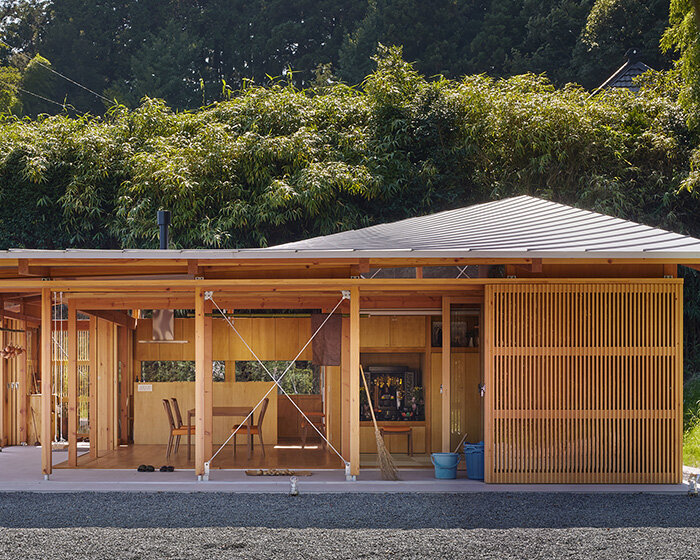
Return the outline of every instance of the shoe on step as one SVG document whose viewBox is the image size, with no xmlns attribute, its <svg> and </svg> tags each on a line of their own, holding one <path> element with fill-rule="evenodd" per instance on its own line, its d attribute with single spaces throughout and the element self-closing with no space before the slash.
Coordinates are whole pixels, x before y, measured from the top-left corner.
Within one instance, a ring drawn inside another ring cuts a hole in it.
<svg viewBox="0 0 700 560">
<path fill-rule="evenodd" d="M 172 466 L 167 466 L 167 472 L 174 472 L 174 466 L 170 465 Z"/>
<path fill-rule="evenodd" d="M 143 465 L 139 465 L 137 469 L 138 472 L 146 472 L 147 470 L 147 466 L 142 464 Z"/>
<path fill-rule="evenodd" d="M 154 466 L 150 465 L 147 465 L 146 468 L 146 472 L 154 472 L 155 470 Z"/>
<path fill-rule="evenodd" d="M 159 472 L 168 472 L 168 467 L 164 465 L 159 468 Z"/>
</svg>

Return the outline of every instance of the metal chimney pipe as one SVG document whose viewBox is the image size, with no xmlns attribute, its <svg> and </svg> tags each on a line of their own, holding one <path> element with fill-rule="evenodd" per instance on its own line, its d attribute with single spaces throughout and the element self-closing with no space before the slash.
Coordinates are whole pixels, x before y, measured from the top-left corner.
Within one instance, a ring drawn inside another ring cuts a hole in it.
<svg viewBox="0 0 700 560">
<path fill-rule="evenodd" d="M 157 219 L 158 225 L 160 229 L 159 237 L 160 243 L 160 249 L 163 250 L 168 249 L 169 241 L 169 227 L 171 220 L 170 211 L 166 210 L 159 210 L 157 213 Z"/>
</svg>

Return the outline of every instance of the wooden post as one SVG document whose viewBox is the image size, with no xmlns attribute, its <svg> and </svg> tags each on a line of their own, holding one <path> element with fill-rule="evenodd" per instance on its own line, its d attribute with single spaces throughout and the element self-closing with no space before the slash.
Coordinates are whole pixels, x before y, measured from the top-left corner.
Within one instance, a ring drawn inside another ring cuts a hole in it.
<svg viewBox="0 0 700 560">
<path fill-rule="evenodd" d="M 211 392 L 212 385 L 206 381 L 208 376 L 211 380 L 212 375 L 211 366 L 207 369 L 207 349 L 204 291 L 199 287 L 195 292 L 195 475 L 200 476 L 204 475 L 204 464 L 211 456 L 211 450 L 208 455 L 206 451 L 212 449 L 212 438 L 211 427 L 213 423 L 212 397 Z M 209 425 L 209 433 L 206 432 Z"/>
<path fill-rule="evenodd" d="M 205 312 L 204 321 L 204 397 L 204 452 L 205 460 L 207 460 L 213 455 L 213 344 L 213 320 L 211 315 L 212 307 L 211 301 L 205 300 L 204 305 Z"/>
<path fill-rule="evenodd" d="M 90 457 L 94 459 L 98 458 L 98 408 L 97 357 L 98 336 L 97 335 L 97 317 L 91 316 L 89 321 L 89 427 Z"/>
<path fill-rule="evenodd" d="M 494 393 L 496 389 L 494 385 L 493 364 L 493 344 L 491 323 L 494 319 L 494 296 L 493 289 L 486 285 L 482 310 L 483 320 L 480 324 L 479 334 L 480 350 L 482 357 L 484 386 L 485 384 L 485 396 L 483 400 L 484 420 L 484 440 L 485 444 L 484 473 L 486 483 L 493 482 L 494 443 L 493 438 L 493 413 Z"/>
<path fill-rule="evenodd" d="M 342 329 L 340 386 L 341 392 L 341 454 L 345 457 L 350 457 L 350 345 L 350 325 L 348 317 L 343 317 L 341 321 Z"/>
<path fill-rule="evenodd" d="M 68 412 L 68 464 L 72 467 L 77 467 L 77 442 L 78 420 L 78 381 L 77 360 L 78 344 L 77 321 L 77 311 L 74 302 L 69 298 L 67 312 L 67 352 L 68 356 L 67 365 Z"/>
<path fill-rule="evenodd" d="M 8 442 L 7 438 L 9 417 L 8 412 L 8 406 L 9 402 L 8 395 L 8 385 L 7 362 L 4 358 L 0 357 L 0 448 L 6 446 Z M 5 328 L 4 309 L 4 301 L 0 297 L 0 328 Z M 0 330 L 0 351 L 5 347 L 5 332 Z"/>
<path fill-rule="evenodd" d="M 350 459 L 350 474 L 354 476 L 359 475 L 360 467 L 360 418 L 359 409 L 360 403 L 359 399 L 360 381 L 360 296 L 359 287 L 353 286 L 350 291 L 350 355 L 349 359 L 350 365 Z"/>
<path fill-rule="evenodd" d="M 123 326 L 117 326 L 118 350 L 118 374 L 120 375 L 119 384 L 119 444 L 127 444 L 129 440 L 128 425 L 128 409 L 130 393 L 129 365 L 129 347 L 128 340 L 129 332 L 127 328 Z"/>
<path fill-rule="evenodd" d="M 441 416 L 442 446 L 441 444 L 442 452 L 450 452 L 450 437 L 451 433 L 450 428 L 450 411 L 451 413 L 450 390 L 451 358 L 451 320 L 450 311 L 451 299 L 448 297 L 442 297 L 442 357 L 442 397 L 441 401 L 442 405 Z"/>
<path fill-rule="evenodd" d="M 25 320 L 20 323 L 23 332 L 21 338 L 21 344 L 25 351 L 21 355 L 19 359 L 19 432 L 19 442 L 28 444 L 28 381 L 27 377 L 28 373 L 29 339 L 28 330 L 29 326 Z M 24 303 L 20 303 L 20 313 L 24 315 L 25 309 Z"/>
<path fill-rule="evenodd" d="M 42 288 L 41 293 L 41 407 L 42 412 L 41 423 L 42 469 L 44 476 L 47 480 L 52 471 L 52 443 L 53 437 L 51 408 L 52 398 L 52 343 L 51 339 L 52 319 L 52 291 L 48 288 Z"/>
</svg>

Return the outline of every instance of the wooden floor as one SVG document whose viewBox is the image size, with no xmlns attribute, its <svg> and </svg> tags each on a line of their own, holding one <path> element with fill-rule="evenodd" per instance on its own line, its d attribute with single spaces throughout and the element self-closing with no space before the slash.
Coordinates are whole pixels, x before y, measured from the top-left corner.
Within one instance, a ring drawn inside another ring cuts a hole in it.
<svg viewBox="0 0 700 560">
<path fill-rule="evenodd" d="M 300 449 L 298 445 L 290 444 L 281 444 L 277 447 L 270 445 L 265 447 L 265 458 L 261 454 L 260 446 L 256 445 L 252 458 L 248 460 L 245 445 L 239 445 L 234 459 L 230 444 L 219 454 L 211 465 L 211 469 L 272 469 L 279 468 L 308 469 L 343 469 L 343 462 L 331 451 L 321 447 Z M 181 445 L 179 452 L 171 454 L 170 460 L 165 460 L 166 445 L 127 445 L 106 453 L 97 459 L 91 459 L 89 453 L 82 453 L 78 458 L 78 468 L 101 469 L 136 469 L 140 464 L 153 465 L 156 469 L 163 465 L 171 465 L 178 469 L 194 469 L 194 459 L 187 460 L 186 445 Z M 431 466 L 427 455 L 415 455 L 411 457 L 401 454 L 393 454 L 397 466 L 417 468 Z M 361 467 L 372 468 L 376 466 L 376 454 L 361 454 Z M 66 460 L 53 465 L 56 469 L 69 468 Z M 59 460 L 59 453 L 54 452 L 54 460 Z"/>
</svg>

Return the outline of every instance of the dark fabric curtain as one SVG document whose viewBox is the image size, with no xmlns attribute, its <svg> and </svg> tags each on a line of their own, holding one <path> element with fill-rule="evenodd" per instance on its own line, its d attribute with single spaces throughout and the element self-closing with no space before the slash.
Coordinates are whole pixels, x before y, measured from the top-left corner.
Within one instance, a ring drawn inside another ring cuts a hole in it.
<svg viewBox="0 0 700 560">
<path fill-rule="evenodd" d="M 312 341 L 313 363 L 320 366 L 337 366 L 341 365 L 342 325 L 342 319 L 340 315 L 336 314 L 329 318 L 325 325 Z M 311 316 L 311 333 L 313 334 L 323 322 L 327 315 L 322 313 L 313 313 Z"/>
</svg>

